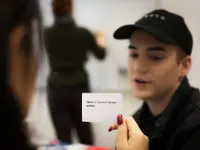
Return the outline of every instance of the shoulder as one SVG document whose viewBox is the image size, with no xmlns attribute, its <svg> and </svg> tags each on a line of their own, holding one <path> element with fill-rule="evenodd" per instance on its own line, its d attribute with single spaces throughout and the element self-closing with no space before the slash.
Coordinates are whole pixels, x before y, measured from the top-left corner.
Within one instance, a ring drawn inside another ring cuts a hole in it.
<svg viewBox="0 0 200 150">
<path fill-rule="evenodd" d="M 80 27 L 78 28 L 81 33 L 88 37 L 92 37 L 93 36 L 92 32 L 88 29 L 84 27 Z"/>
<path fill-rule="evenodd" d="M 195 88 L 192 92 L 192 95 L 190 99 L 191 101 L 190 105 L 188 107 L 188 114 L 178 128 L 178 129 L 175 135 L 175 139 L 179 140 L 178 141 L 178 143 L 184 143 L 191 139 L 195 137 L 200 139 L 200 92 L 196 89 Z"/>
<path fill-rule="evenodd" d="M 188 109 L 183 111 L 187 112 L 187 115 L 184 120 L 181 126 L 180 131 L 189 131 L 195 129 L 195 128 L 200 126 L 200 94 L 199 89 L 195 88 L 192 87 L 191 94 L 191 95 L 189 99 L 189 103 L 187 107 L 185 108 Z"/>
<path fill-rule="evenodd" d="M 52 32 L 52 31 L 56 29 L 56 26 L 54 25 L 50 26 L 49 26 L 45 28 L 44 29 L 44 34 L 48 34 Z"/>
<path fill-rule="evenodd" d="M 189 103 L 187 103 L 187 107 L 183 108 L 176 108 L 181 110 L 181 112 L 185 112 L 184 113 L 177 115 L 168 127 L 167 130 L 164 135 L 165 135 L 166 139 L 170 139 L 169 145 L 168 146 L 170 150 L 173 149 L 185 149 L 185 147 L 189 147 L 185 150 L 188 150 L 192 149 L 191 147 L 191 143 L 195 144 L 196 139 L 200 139 L 200 109 L 199 105 L 200 99 L 197 97 L 198 93 L 198 92 L 193 93 L 195 91 L 193 91 L 191 97 L 189 99 Z"/>
<path fill-rule="evenodd" d="M 172 141 L 173 141 L 171 146 L 174 147 L 183 148 L 181 149 L 188 150 L 193 149 L 194 145 L 197 145 L 194 147 L 198 147 L 199 150 L 200 142 L 199 143 L 200 135 L 200 111 L 198 110 L 195 111 L 197 112 L 193 112 L 190 116 L 192 118 L 187 118 L 180 128 L 179 128 L 177 133 L 175 135 Z"/>
<path fill-rule="evenodd" d="M 192 88 L 191 92 L 192 90 L 191 95 L 191 100 L 193 104 L 197 107 L 200 107 L 200 92 L 198 88 L 192 87 Z"/>
<path fill-rule="evenodd" d="M 180 127 L 180 131 L 183 132 L 189 132 L 194 130 L 195 128 L 200 127 L 200 99 L 192 99 L 196 101 L 194 104 L 194 102 L 191 104 L 189 110 L 190 108 L 190 111 L 187 116 L 184 120 Z"/>
</svg>

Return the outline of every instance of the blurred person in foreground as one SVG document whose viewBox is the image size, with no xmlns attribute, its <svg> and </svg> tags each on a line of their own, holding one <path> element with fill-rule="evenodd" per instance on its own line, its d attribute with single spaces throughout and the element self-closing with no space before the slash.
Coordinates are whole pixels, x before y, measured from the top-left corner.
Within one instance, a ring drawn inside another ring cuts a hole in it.
<svg viewBox="0 0 200 150">
<path fill-rule="evenodd" d="M 31 150 L 36 149 L 30 144 L 26 124 L 24 120 L 28 114 L 30 106 L 31 106 L 32 96 L 34 88 L 37 70 L 37 64 L 39 57 L 39 53 L 38 53 L 41 49 L 42 44 L 41 27 L 41 21 L 39 8 L 38 4 L 36 0 L 1 0 L 0 3 L 0 47 L 1 51 L 0 60 L 0 66 L 1 70 L 0 79 L 0 97 L 1 101 L 0 116 L 1 121 L 0 134 L 2 138 L 0 141 L 0 149 L 5 150 Z"/>
<path fill-rule="evenodd" d="M 58 139 L 68 144 L 72 143 L 72 138 L 71 133 L 72 129 L 75 129 L 81 143 L 91 145 L 93 144 L 93 138 L 91 125 L 88 123 L 82 123 L 82 93 L 90 92 L 88 77 L 85 67 L 85 64 L 87 60 L 87 53 L 89 52 L 93 53 L 96 58 L 100 60 L 104 59 L 106 55 L 104 40 L 101 34 L 97 34 L 97 41 L 95 38 L 87 29 L 78 26 L 72 16 L 73 8 L 73 0 L 53 0 L 52 5 L 55 18 L 55 23 L 52 27 L 45 29 L 45 43 L 49 60 L 50 68 L 50 73 L 48 79 L 48 102 L 50 110 L 52 120 Z"/>
<path fill-rule="evenodd" d="M 186 24 L 184 18 L 177 14 L 162 9 L 158 9 L 147 14 L 132 25 L 126 25 L 121 27 L 115 31 L 114 38 L 119 39 L 127 39 L 130 41 L 129 50 L 129 56 L 128 67 L 130 81 L 133 91 L 135 97 L 144 101 L 144 102 L 140 109 L 130 118 L 123 119 L 122 116 L 118 116 L 118 122 L 119 126 L 115 126 L 115 129 L 118 129 L 116 145 L 116 150 L 196 150 L 200 150 L 200 94 L 199 89 L 190 86 L 187 75 L 191 67 L 193 40 L 191 33 Z"/>
</svg>

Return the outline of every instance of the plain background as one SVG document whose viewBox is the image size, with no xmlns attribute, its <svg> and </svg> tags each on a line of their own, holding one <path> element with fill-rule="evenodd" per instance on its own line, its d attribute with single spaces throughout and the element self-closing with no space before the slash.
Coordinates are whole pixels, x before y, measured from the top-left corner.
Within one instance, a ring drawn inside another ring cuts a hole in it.
<svg viewBox="0 0 200 150">
<path fill-rule="evenodd" d="M 76 20 L 77 24 L 89 28 L 92 32 L 99 31 L 104 32 L 106 45 L 108 55 L 105 61 L 101 62 L 94 59 L 94 57 L 89 55 L 89 61 L 86 65 L 90 76 L 91 84 L 93 91 L 101 91 L 120 90 L 129 89 L 128 81 L 126 76 L 122 76 L 118 73 L 120 68 L 127 68 L 128 50 L 128 41 L 116 41 L 113 37 L 113 32 L 120 26 L 126 24 L 132 24 L 138 19 L 145 13 L 154 9 L 156 6 L 155 0 L 74 0 L 74 16 Z M 43 12 L 45 26 L 51 26 L 53 22 L 53 16 L 51 10 L 51 0 L 41 0 L 41 4 Z M 40 88 L 46 86 L 46 78 L 48 71 L 48 66 L 46 63 L 47 60 L 45 58 L 43 68 L 41 74 L 39 78 L 38 85 Z"/>
</svg>

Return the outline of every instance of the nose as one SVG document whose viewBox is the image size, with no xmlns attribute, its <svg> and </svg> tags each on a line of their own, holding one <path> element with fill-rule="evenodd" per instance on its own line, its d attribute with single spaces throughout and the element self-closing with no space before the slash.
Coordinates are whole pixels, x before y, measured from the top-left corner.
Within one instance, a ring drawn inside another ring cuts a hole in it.
<svg viewBox="0 0 200 150">
<path fill-rule="evenodd" d="M 143 60 L 142 58 L 138 58 L 136 61 L 132 62 L 132 68 L 135 73 L 142 74 L 146 73 L 148 70 L 148 65 L 149 65 L 147 61 Z"/>
</svg>

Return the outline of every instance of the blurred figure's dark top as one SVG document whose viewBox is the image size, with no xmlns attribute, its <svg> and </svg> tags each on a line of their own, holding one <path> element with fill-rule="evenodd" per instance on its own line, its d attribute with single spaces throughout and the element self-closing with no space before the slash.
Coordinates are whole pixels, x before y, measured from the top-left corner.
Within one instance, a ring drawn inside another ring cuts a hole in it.
<svg viewBox="0 0 200 150">
<path fill-rule="evenodd" d="M 55 25 L 45 30 L 45 43 L 49 60 L 50 68 L 50 74 L 48 78 L 48 85 L 52 87 L 73 86 L 86 83 L 88 82 L 88 78 L 87 73 L 85 69 L 85 63 L 87 60 L 87 56 L 88 52 L 92 52 L 96 58 L 100 60 L 104 59 L 106 54 L 105 49 L 97 45 L 96 40 L 92 33 L 88 30 L 82 27 L 78 27 L 72 17 L 68 16 L 64 16 L 60 17 L 57 17 L 55 21 Z"/>
</svg>

